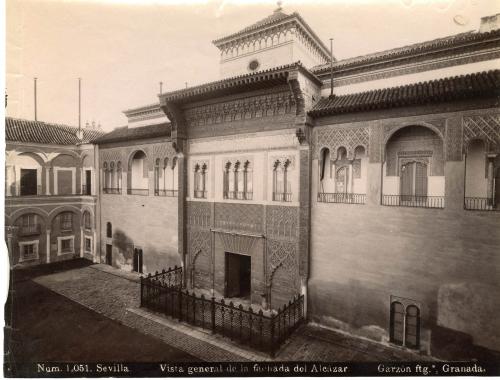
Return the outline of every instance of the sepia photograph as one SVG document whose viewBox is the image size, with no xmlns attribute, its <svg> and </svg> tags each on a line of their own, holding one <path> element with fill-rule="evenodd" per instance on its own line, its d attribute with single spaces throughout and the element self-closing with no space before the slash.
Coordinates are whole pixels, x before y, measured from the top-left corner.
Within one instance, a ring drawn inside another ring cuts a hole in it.
<svg viewBox="0 0 500 380">
<path fill-rule="evenodd" d="M 500 1 L 491 0 L 5 0 L 4 9 L 5 28 L 3 145 L 4 174 L 2 232 L 3 376 L 8 378 L 161 377 L 500 376 Z"/>
</svg>

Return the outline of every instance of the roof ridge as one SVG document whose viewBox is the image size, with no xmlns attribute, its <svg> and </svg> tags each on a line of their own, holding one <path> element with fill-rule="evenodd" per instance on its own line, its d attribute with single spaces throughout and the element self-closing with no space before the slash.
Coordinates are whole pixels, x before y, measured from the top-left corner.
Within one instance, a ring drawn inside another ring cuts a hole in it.
<svg viewBox="0 0 500 380">
<path fill-rule="evenodd" d="M 173 95 L 188 91 L 195 91 L 204 87 L 212 85 L 216 85 L 231 81 L 242 79 L 246 79 L 251 77 L 265 74 L 270 73 L 281 70 L 296 68 L 302 68 L 307 70 L 302 64 L 300 60 L 295 62 L 270 68 L 263 70 L 239 75 L 210 82 L 202 83 L 202 84 L 186 88 L 183 88 L 169 92 L 165 92 L 160 96 Z M 310 73 L 315 76 L 312 72 Z"/>
<path fill-rule="evenodd" d="M 469 39 L 476 39 L 492 35 L 500 34 L 500 29 L 481 33 L 473 30 L 437 38 L 430 40 L 418 42 L 393 48 L 347 58 L 341 60 L 337 60 L 333 65 L 339 67 L 346 65 L 355 63 L 358 61 L 380 58 L 385 58 L 391 56 L 399 55 L 403 53 L 410 52 L 417 49 L 422 49 L 426 47 L 447 42 L 454 42 L 456 43 L 465 42 Z M 312 72 L 318 72 L 330 69 L 330 62 L 310 68 Z"/>
<path fill-rule="evenodd" d="M 479 94 L 487 95 L 491 94 L 491 90 L 496 89 L 500 81 L 500 69 L 491 70 L 464 74 L 395 86 L 376 89 L 341 95 L 337 95 L 332 98 L 328 97 L 322 97 L 308 113 L 312 116 L 319 116 L 336 113 L 349 112 L 354 112 L 366 110 L 378 109 L 385 106 L 404 106 L 422 104 L 422 101 L 429 100 L 428 98 L 440 98 L 445 101 L 455 99 L 457 95 L 462 96 L 464 92 L 470 95 L 475 96 Z M 417 87 L 430 87 L 429 92 L 425 97 L 419 93 L 408 93 L 408 89 Z M 373 97 L 374 93 L 378 96 Z"/>
</svg>

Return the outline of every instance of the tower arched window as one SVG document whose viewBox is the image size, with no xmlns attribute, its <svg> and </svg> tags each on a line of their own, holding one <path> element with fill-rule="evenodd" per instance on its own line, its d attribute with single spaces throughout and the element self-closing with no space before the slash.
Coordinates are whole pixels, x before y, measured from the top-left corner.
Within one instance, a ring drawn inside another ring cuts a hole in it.
<svg viewBox="0 0 500 380">
<path fill-rule="evenodd" d="M 196 163 L 194 173 L 194 197 L 197 198 L 207 198 L 206 185 L 207 165 L 205 164 L 200 165 Z"/>
<path fill-rule="evenodd" d="M 112 236 L 112 226 L 111 222 L 107 222 L 106 227 L 106 237 L 111 238 Z"/>
<path fill-rule="evenodd" d="M 109 174 L 109 186 L 108 186 L 112 191 L 113 194 L 115 189 L 116 188 L 115 181 L 115 166 L 114 162 L 112 162 L 110 163 Z"/>
<path fill-rule="evenodd" d="M 292 198 L 291 189 L 291 184 L 289 181 L 289 170 L 291 162 L 287 159 L 283 164 L 278 160 L 274 162 L 273 169 L 273 201 L 290 202 Z"/>
<path fill-rule="evenodd" d="M 108 166 L 107 162 L 104 162 L 103 165 L 103 191 L 104 193 L 108 193 L 109 183 L 109 177 Z"/>
<path fill-rule="evenodd" d="M 242 185 L 242 183 L 240 184 L 241 177 L 240 174 L 240 165 L 241 165 L 239 161 L 237 161 L 234 166 L 233 174 L 234 178 L 234 186 L 233 199 L 242 199 L 242 194 L 240 185 Z"/>
<path fill-rule="evenodd" d="M 230 185 L 230 176 L 231 166 L 231 162 L 227 161 L 225 165 L 223 175 L 223 198 L 225 199 L 229 199 Z"/>
<path fill-rule="evenodd" d="M 252 200 L 253 196 L 252 169 L 250 161 L 246 161 L 244 165 L 243 174 L 243 185 L 244 199 L 248 200 Z"/>
</svg>

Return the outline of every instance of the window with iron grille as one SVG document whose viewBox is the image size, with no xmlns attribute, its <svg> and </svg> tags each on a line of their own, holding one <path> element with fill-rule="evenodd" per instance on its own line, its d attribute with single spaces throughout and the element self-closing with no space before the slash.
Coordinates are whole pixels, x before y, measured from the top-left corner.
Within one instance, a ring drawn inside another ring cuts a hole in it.
<svg viewBox="0 0 500 380">
<path fill-rule="evenodd" d="M 70 212 L 65 212 L 60 215 L 60 226 L 61 230 L 72 230 L 73 224 L 73 214 Z"/>
<path fill-rule="evenodd" d="M 407 347 L 413 349 L 418 349 L 420 346 L 420 308 L 411 300 L 402 299 L 397 297 L 391 297 L 390 316 L 390 341 L 394 344 Z"/>
</svg>

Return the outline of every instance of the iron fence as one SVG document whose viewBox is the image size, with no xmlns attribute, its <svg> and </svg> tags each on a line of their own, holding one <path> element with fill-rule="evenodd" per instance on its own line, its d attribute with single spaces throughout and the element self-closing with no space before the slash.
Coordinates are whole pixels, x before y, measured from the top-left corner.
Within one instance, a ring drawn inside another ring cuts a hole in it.
<svg viewBox="0 0 500 380">
<path fill-rule="evenodd" d="M 203 190 L 195 190 L 194 193 L 194 198 L 206 199 L 207 197 L 207 191 Z"/>
<path fill-rule="evenodd" d="M 119 194 L 121 193 L 121 189 L 119 188 L 103 188 L 103 193 L 108 194 Z"/>
<path fill-rule="evenodd" d="M 344 193 L 318 193 L 318 202 L 329 203 L 336 203 L 359 204 L 365 204 L 366 200 L 366 194 Z"/>
<path fill-rule="evenodd" d="M 208 298 L 182 289 L 182 280 L 174 281 L 171 285 L 165 280 L 174 269 L 153 276 L 141 277 L 141 306 L 151 310 L 213 332 L 245 345 L 274 356 L 277 350 L 282 344 L 304 320 L 304 299 L 303 295 L 295 297 L 276 311 L 265 313 L 261 310 L 254 310 L 250 307 L 246 308 L 223 299 L 217 300 L 213 297 Z M 175 268 L 180 273 L 179 277 L 182 279 L 182 268 Z"/>
<path fill-rule="evenodd" d="M 155 192 L 155 196 L 173 197 L 177 197 L 178 191 L 179 190 L 172 190 L 174 189 L 169 190 L 163 189 L 164 190 L 156 189 Z"/>
<path fill-rule="evenodd" d="M 249 200 L 253 200 L 253 192 L 243 191 L 224 191 L 223 194 L 223 198 L 226 199 Z"/>
<path fill-rule="evenodd" d="M 273 192 L 273 201 L 290 202 L 292 201 L 292 193 L 287 193 Z"/>
<path fill-rule="evenodd" d="M 493 211 L 500 211 L 500 204 L 496 204 L 495 199 L 491 198 L 468 197 L 465 197 L 464 204 L 464 208 L 467 210 Z"/>
<path fill-rule="evenodd" d="M 127 190 L 127 194 L 130 195 L 138 195 L 145 196 L 149 195 L 149 189 L 138 189 L 130 188 L 128 189 Z"/>
<path fill-rule="evenodd" d="M 444 208 L 445 200 L 443 196 L 425 196 L 403 195 L 382 195 L 382 204 L 386 206 L 414 207 L 421 208 Z"/>
</svg>

